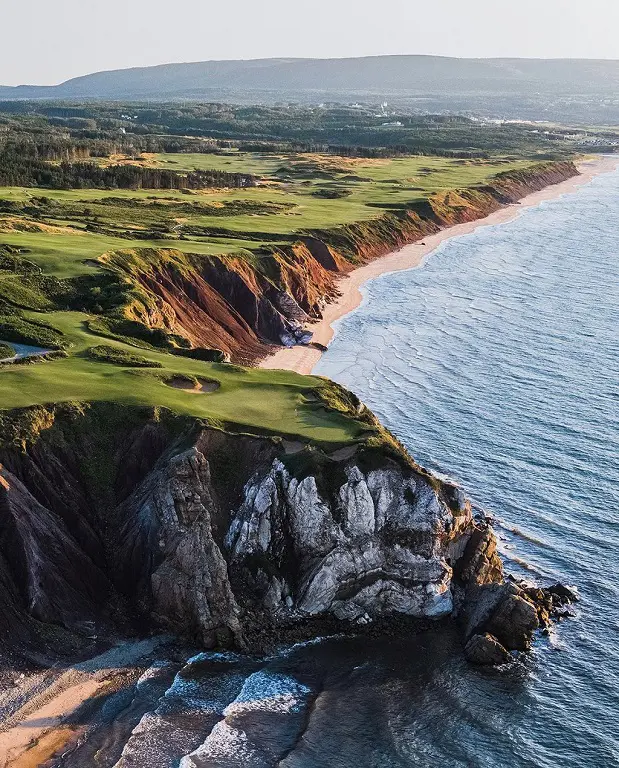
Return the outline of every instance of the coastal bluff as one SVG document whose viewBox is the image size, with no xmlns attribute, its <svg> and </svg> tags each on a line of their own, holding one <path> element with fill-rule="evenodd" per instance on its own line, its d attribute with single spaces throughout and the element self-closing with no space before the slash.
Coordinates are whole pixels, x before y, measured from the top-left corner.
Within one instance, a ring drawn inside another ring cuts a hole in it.
<svg viewBox="0 0 619 768">
<path fill-rule="evenodd" d="M 506 661 L 509 651 L 526 651 L 534 634 L 568 598 L 567 592 L 527 588 L 505 579 L 491 526 L 475 514 L 461 489 L 428 473 L 403 452 L 377 449 L 363 442 L 328 454 L 314 446 L 228 432 L 148 409 L 125 409 L 122 429 L 108 432 L 108 406 L 101 404 L 80 408 L 65 406 L 23 415 L 31 427 L 29 435 L 14 429 L 12 444 L 3 446 L 0 456 L 0 606 L 2 651 L 28 657 L 34 652 L 68 655 L 94 637 L 102 643 L 164 630 L 207 648 L 227 647 L 263 653 L 279 643 L 330 632 L 361 632 L 384 624 L 456 619 L 462 628 L 468 658 L 479 663 Z"/>
</svg>

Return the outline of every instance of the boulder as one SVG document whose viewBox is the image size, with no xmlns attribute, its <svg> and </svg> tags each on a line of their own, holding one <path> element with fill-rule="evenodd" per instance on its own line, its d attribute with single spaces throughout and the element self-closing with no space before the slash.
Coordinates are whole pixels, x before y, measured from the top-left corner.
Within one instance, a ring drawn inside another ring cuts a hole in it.
<svg viewBox="0 0 619 768">
<path fill-rule="evenodd" d="M 560 583 L 557 583 L 548 587 L 544 588 L 544 592 L 550 595 L 554 604 L 563 605 L 579 601 L 579 596 L 575 590 Z"/>
<path fill-rule="evenodd" d="M 501 602 L 486 628 L 488 632 L 494 635 L 510 650 L 525 651 L 530 647 L 533 634 L 539 627 L 538 613 L 536 607 L 522 596 L 516 595 L 511 595 Z"/>
<path fill-rule="evenodd" d="M 491 634 L 487 633 L 483 634 L 476 634 L 470 639 L 465 647 L 464 651 L 466 659 L 471 663 L 479 665 L 499 665 L 508 662 L 511 658 L 510 654 L 502 644 Z"/>
</svg>

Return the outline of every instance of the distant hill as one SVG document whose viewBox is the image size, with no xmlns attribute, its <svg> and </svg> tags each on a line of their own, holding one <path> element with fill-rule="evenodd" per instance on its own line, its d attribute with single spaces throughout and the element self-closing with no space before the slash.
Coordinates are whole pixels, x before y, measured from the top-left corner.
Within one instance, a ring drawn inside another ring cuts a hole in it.
<svg viewBox="0 0 619 768">
<path fill-rule="evenodd" d="M 56 86 L 0 87 L 0 99 L 51 99 L 160 100 L 191 99 L 245 103 L 284 101 L 316 102 L 320 101 L 389 100 L 427 111 L 446 110 L 481 112 L 499 117 L 521 117 L 529 119 L 584 120 L 598 122 L 619 121 L 619 60 L 466 59 L 428 56 L 378 56 L 346 59 L 267 59 L 243 61 L 209 61 L 101 72 L 72 79 Z"/>
</svg>

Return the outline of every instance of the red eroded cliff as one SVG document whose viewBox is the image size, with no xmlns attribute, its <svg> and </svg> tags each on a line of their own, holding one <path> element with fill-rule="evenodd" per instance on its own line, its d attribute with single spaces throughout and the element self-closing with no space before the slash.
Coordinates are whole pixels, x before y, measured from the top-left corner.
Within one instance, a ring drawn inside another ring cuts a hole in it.
<svg viewBox="0 0 619 768">
<path fill-rule="evenodd" d="M 295 343 L 307 318 L 319 318 L 324 304 L 337 295 L 338 276 L 362 264 L 417 241 L 445 227 L 482 218 L 504 206 L 516 202 L 528 194 L 579 174 L 574 164 L 567 161 L 541 163 L 525 169 L 503 172 L 486 185 L 435 194 L 427 199 L 384 212 L 375 218 L 329 229 L 298 233 L 298 241 L 290 245 L 261 246 L 250 258 L 245 255 L 208 256 L 188 255 L 174 250 L 121 252 L 110 257 L 107 265 L 131 275 L 139 290 L 140 300 L 126 310 L 127 317 L 153 328 L 159 328 L 186 339 L 192 346 L 219 349 L 236 362 L 249 363 L 267 354 L 271 345 Z"/>
</svg>

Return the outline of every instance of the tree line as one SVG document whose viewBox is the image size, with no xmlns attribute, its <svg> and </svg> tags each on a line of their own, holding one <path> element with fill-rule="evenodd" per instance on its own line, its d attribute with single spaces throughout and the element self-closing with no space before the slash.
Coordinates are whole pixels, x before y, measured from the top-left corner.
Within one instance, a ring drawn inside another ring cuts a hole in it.
<svg viewBox="0 0 619 768">
<path fill-rule="evenodd" d="M 245 188 L 255 186 L 257 181 L 251 174 L 231 173 L 215 170 L 197 170 L 185 173 L 179 173 L 171 170 L 145 167 L 131 164 L 102 166 L 92 162 L 69 162 L 65 160 L 58 163 L 32 156 L 23 155 L 13 147 L 6 147 L 0 150 L 0 186 L 15 186 L 38 187 L 52 189 L 80 189 L 84 188 L 123 189 L 199 189 L 211 187 Z"/>
</svg>

